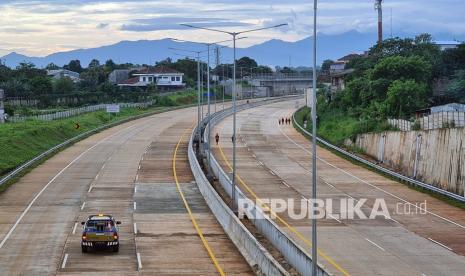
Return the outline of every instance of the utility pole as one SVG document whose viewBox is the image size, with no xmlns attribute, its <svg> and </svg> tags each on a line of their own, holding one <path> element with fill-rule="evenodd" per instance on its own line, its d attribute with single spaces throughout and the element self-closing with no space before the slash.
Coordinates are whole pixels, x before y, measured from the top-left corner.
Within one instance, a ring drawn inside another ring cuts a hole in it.
<svg viewBox="0 0 465 276">
<path fill-rule="evenodd" d="M 378 43 L 381 44 L 383 40 L 383 19 L 382 4 L 383 0 L 375 0 L 375 8 L 378 12 Z"/>
<path fill-rule="evenodd" d="M 218 45 L 215 50 L 216 50 L 216 75 L 215 98 L 214 97 L 215 103 L 215 114 L 217 111 L 217 95 L 219 84 L 219 73 L 218 71 L 220 63 L 220 48 Z"/>
</svg>

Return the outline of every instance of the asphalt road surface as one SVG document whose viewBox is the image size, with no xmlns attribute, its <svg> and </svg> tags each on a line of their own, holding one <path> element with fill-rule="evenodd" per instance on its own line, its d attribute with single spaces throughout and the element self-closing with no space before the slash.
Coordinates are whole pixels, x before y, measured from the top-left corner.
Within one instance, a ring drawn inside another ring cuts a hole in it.
<svg viewBox="0 0 465 276">
<path fill-rule="evenodd" d="M 392 219 L 378 216 L 374 219 L 339 219 L 334 216 L 318 220 L 319 261 L 330 271 L 338 275 L 465 275 L 465 211 L 451 206 L 425 194 L 417 192 L 405 186 L 349 162 L 319 147 L 317 164 L 318 172 L 317 192 L 320 199 L 333 199 L 334 214 L 345 213 L 339 207 L 341 201 L 351 199 L 357 202 L 368 199 L 361 211 L 369 215 L 376 199 L 384 199 Z M 294 199 L 296 203 L 293 207 L 289 207 L 296 215 L 300 213 L 300 201 L 311 197 L 311 143 L 290 125 L 278 125 L 278 118 L 290 118 L 299 103 L 294 100 L 242 111 L 238 115 L 238 156 L 237 162 L 239 179 L 238 186 L 252 199 Z M 291 237 L 310 252 L 311 230 L 311 220 L 292 217 L 287 211 L 278 214 L 276 221 Z M 215 157 L 226 171 L 231 171 L 232 149 L 231 139 L 232 133 L 232 118 L 229 117 L 212 130 L 212 139 L 217 132 L 220 136 L 220 144 L 214 148 Z M 426 200 L 426 210 L 414 207 Z"/>
<path fill-rule="evenodd" d="M 211 213 L 195 183 L 187 161 L 187 141 L 197 116 L 195 107 L 160 114 L 123 124 L 90 137 L 61 152 L 33 170 L 0 196 L 0 275 L 7 275 L 155 275 L 217 275 L 221 273 L 251 275 L 252 271 Z M 120 229 L 120 253 L 94 252 L 86 254 L 81 253 L 80 242 L 82 228 L 80 224 L 87 216 L 99 213 L 110 214 L 122 222 Z M 194 228 L 194 221 L 200 227 Z"/>
</svg>

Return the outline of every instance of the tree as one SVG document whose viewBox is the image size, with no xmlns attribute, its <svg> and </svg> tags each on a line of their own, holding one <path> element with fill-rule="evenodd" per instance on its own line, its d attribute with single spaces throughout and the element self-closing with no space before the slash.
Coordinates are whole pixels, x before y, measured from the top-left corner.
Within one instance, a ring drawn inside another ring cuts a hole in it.
<svg viewBox="0 0 465 276">
<path fill-rule="evenodd" d="M 53 89 L 54 93 L 59 94 L 68 94 L 73 92 L 74 90 L 74 83 L 71 79 L 67 77 L 63 77 L 63 78 L 56 80 L 53 85 Z"/>
<path fill-rule="evenodd" d="M 324 60 L 321 67 L 321 70 L 326 73 L 329 72 L 330 68 L 331 65 L 334 64 L 334 61 L 329 59 L 325 60 Z"/>
<path fill-rule="evenodd" d="M 94 59 L 91 59 L 93 60 L 89 63 L 88 68 L 91 69 L 95 68 L 100 67 L 100 62 L 98 60 Z"/>
<path fill-rule="evenodd" d="M 107 70 L 111 72 L 111 71 L 115 70 L 117 66 L 112 59 L 110 59 L 105 62 L 105 66 L 107 69 Z"/>
<path fill-rule="evenodd" d="M 447 91 L 447 95 L 452 101 L 456 101 L 465 102 L 465 70 L 460 70 L 458 71 L 457 71 L 454 77 L 454 79 L 449 86 Z"/>
<path fill-rule="evenodd" d="M 84 70 L 83 69 L 81 65 L 80 60 L 71 60 L 68 65 L 65 65 L 64 68 L 65 69 L 75 72 L 80 73 Z"/>
<path fill-rule="evenodd" d="M 423 44 L 430 44 L 433 40 L 432 36 L 429 34 L 427 33 L 423 33 L 415 37 L 414 41 L 416 45 Z"/>
<path fill-rule="evenodd" d="M 51 80 L 49 77 L 41 76 L 37 76 L 30 80 L 31 91 L 34 95 L 38 95 L 47 94 L 51 93 L 53 89 Z"/>
<path fill-rule="evenodd" d="M 242 57 L 241 59 L 237 60 L 236 64 L 237 68 L 243 67 L 246 68 L 253 68 L 258 66 L 257 62 L 255 60 L 248 57 Z"/>
<path fill-rule="evenodd" d="M 286 67 L 282 67 L 284 68 L 277 70 L 281 73 L 286 74 L 292 74 L 297 73 L 297 71 L 292 69 L 293 68 Z"/>
<path fill-rule="evenodd" d="M 392 83 L 388 90 L 386 102 L 388 113 L 388 115 L 397 117 L 402 118 L 409 118 L 413 112 L 422 108 L 426 107 L 427 102 L 426 101 L 427 88 L 425 84 L 420 84 L 411 79 L 409 80 L 397 80 Z"/>
<path fill-rule="evenodd" d="M 49 63 L 45 68 L 47 70 L 56 70 L 60 69 L 60 67 L 52 62 L 53 63 Z"/>
</svg>

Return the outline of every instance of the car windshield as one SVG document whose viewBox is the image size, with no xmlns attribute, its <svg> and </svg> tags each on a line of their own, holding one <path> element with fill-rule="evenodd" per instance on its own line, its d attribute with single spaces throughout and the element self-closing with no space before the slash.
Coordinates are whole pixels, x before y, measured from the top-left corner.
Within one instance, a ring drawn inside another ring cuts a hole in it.
<svg viewBox="0 0 465 276">
<path fill-rule="evenodd" d="M 111 220 L 89 220 L 87 223 L 86 227 L 88 230 L 101 231 L 110 231 L 112 230 L 114 226 L 114 222 Z"/>
</svg>

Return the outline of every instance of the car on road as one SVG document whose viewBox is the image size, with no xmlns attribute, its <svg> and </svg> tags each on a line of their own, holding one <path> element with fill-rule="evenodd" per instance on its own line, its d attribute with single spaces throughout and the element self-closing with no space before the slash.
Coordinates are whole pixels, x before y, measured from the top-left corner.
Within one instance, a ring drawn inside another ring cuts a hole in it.
<svg viewBox="0 0 465 276">
<path fill-rule="evenodd" d="M 116 220 L 110 215 L 98 214 L 100 215 L 92 215 L 88 217 L 87 221 L 81 223 L 83 227 L 81 244 L 82 252 L 87 253 L 89 249 L 106 248 L 111 248 L 115 252 L 119 252 L 119 230 L 117 226 L 122 223 Z"/>
</svg>

